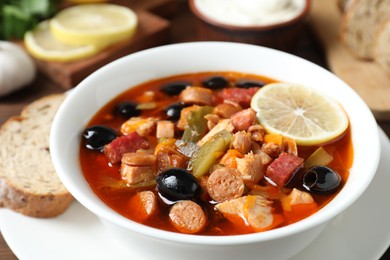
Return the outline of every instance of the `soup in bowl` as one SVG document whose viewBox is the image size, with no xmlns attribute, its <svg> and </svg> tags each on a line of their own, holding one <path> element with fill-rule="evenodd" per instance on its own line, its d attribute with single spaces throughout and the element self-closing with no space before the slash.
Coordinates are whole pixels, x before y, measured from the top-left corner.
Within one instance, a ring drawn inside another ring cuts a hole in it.
<svg viewBox="0 0 390 260">
<path fill-rule="evenodd" d="M 257 46 L 233 43 L 202 42 L 172 45 L 151 49 L 130 55 L 114 62 L 93 73 L 70 93 L 54 119 L 51 135 L 51 151 L 55 167 L 62 181 L 77 200 L 101 219 L 113 236 L 143 257 L 177 258 L 236 259 L 241 256 L 247 259 L 287 259 L 306 247 L 322 230 L 331 219 L 349 206 L 362 194 L 374 175 L 379 160 L 379 140 L 376 123 L 369 109 L 353 90 L 331 73 L 309 62 L 285 53 Z M 290 101 L 302 109 L 302 104 L 311 104 L 309 109 L 324 103 L 328 105 L 312 108 L 318 112 L 312 121 L 326 129 L 323 133 L 310 123 L 299 123 L 297 127 L 291 127 L 303 115 L 294 110 L 295 120 L 287 119 L 285 107 Z M 290 121 L 288 128 L 282 125 Z"/>
</svg>

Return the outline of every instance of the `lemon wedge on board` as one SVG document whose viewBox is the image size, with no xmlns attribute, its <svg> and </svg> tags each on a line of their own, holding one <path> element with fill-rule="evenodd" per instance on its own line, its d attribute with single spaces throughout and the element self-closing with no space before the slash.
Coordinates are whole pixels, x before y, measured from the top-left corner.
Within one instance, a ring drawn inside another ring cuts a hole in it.
<svg viewBox="0 0 390 260">
<path fill-rule="evenodd" d="M 50 28 L 55 38 L 65 43 L 72 45 L 90 44 L 103 47 L 131 37 L 135 33 L 138 21 L 137 16 L 132 10 L 126 7 L 112 4 L 84 4 L 67 8 L 57 13 L 50 21 Z"/>
<path fill-rule="evenodd" d="M 315 145 L 325 143 L 341 135 L 347 128 L 349 124 L 348 118 L 344 110 L 337 101 L 312 88 L 298 84 L 284 83 L 271 83 L 263 87 L 252 97 L 251 106 L 257 113 L 257 117 L 259 121 L 265 128 L 268 132 L 283 135 L 294 139 L 298 145 Z"/>
<path fill-rule="evenodd" d="M 50 61 L 57 61 L 66 62 L 80 59 L 88 57 L 93 55 L 100 51 L 98 47 L 94 45 L 69 45 L 57 40 L 58 39 L 54 38 L 49 28 L 49 21 L 44 21 L 39 24 L 35 29 L 26 33 L 24 39 L 25 46 L 31 55 L 39 59 Z"/>
</svg>

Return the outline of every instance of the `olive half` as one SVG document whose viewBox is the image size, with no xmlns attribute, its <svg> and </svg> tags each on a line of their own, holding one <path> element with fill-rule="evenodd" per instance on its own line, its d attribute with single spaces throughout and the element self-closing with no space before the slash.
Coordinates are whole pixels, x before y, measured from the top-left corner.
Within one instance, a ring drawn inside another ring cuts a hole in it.
<svg viewBox="0 0 390 260">
<path fill-rule="evenodd" d="M 325 166 L 313 166 L 307 170 L 303 176 L 303 187 L 310 192 L 321 194 L 327 194 L 335 192 L 339 187 L 341 183 L 341 178 L 339 174 L 330 168 Z"/>
<path fill-rule="evenodd" d="M 157 189 L 160 194 L 167 199 L 174 202 L 176 201 L 183 200 L 193 199 L 199 194 L 200 190 L 200 186 L 196 178 L 189 172 L 184 169 L 176 168 L 171 168 L 159 174 L 156 179 Z"/>
<path fill-rule="evenodd" d="M 109 143 L 114 140 L 117 136 L 116 131 L 111 128 L 101 125 L 95 125 L 85 129 L 82 134 L 82 136 L 85 141 L 85 147 L 88 149 L 93 150 L 97 150 L 102 151 L 105 145 Z"/>
</svg>

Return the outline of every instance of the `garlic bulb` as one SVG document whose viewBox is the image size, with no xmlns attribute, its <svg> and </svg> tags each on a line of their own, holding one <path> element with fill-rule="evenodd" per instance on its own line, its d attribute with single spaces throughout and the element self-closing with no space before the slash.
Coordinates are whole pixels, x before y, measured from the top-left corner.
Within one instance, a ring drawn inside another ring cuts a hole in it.
<svg viewBox="0 0 390 260">
<path fill-rule="evenodd" d="M 36 69 L 35 65 L 33 61 L 21 47 L 14 43 L 4 41 L 0 41 L 0 96 L 4 96 L 25 86 L 32 82 L 35 77 L 36 73 Z"/>
</svg>

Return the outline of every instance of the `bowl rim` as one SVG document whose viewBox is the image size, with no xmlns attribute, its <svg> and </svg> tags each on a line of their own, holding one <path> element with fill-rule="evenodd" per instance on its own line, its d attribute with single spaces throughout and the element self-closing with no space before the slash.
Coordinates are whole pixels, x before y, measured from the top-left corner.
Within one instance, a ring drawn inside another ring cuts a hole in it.
<svg viewBox="0 0 390 260">
<path fill-rule="evenodd" d="M 190 9 L 195 16 L 200 20 L 206 23 L 215 27 L 230 31 L 241 32 L 258 32 L 265 31 L 263 32 L 270 31 L 276 29 L 293 25 L 303 20 L 309 13 L 311 4 L 311 0 L 302 0 L 306 3 L 304 7 L 299 14 L 292 18 L 286 21 L 282 22 L 273 23 L 264 25 L 253 25 L 243 26 L 225 23 L 212 18 L 206 15 L 199 10 L 196 6 L 195 0 L 189 0 L 189 5 Z"/>
<path fill-rule="evenodd" d="M 337 204 L 329 214 L 315 214 L 301 221 L 279 228 L 264 232 L 241 235 L 219 236 L 190 235 L 156 229 L 130 220 L 124 217 L 110 208 L 101 201 L 97 203 L 92 200 L 97 198 L 95 193 L 95 198 L 91 198 L 84 192 L 77 188 L 75 181 L 69 178 L 60 157 L 62 148 L 58 144 L 58 140 L 62 139 L 60 128 L 64 126 L 62 119 L 67 117 L 67 107 L 74 105 L 75 99 L 80 98 L 81 92 L 93 89 L 91 85 L 96 77 L 127 62 L 133 60 L 148 56 L 152 56 L 160 52 L 169 52 L 178 49 L 196 48 L 205 49 L 212 47 L 217 49 L 222 46 L 230 48 L 254 48 L 275 54 L 297 59 L 321 70 L 321 73 L 326 73 L 346 86 L 349 90 L 362 105 L 369 118 L 367 124 L 374 124 L 377 126 L 375 119 L 364 102 L 351 88 L 333 74 L 317 65 L 294 55 L 280 51 L 264 47 L 241 43 L 217 42 L 190 42 L 188 43 L 180 43 L 167 45 L 153 48 L 134 53 L 114 61 L 98 70 L 85 79 L 74 89 L 71 92 L 60 107 L 53 121 L 50 137 L 50 148 L 53 164 L 61 180 L 72 195 L 84 206 L 98 216 L 98 217 L 139 234 L 158 239 L 186 244 L 209 246 L 218 245 L 225 246 L 230 245 L 249 244 L 278 239 L 282 237 L 293 235 L 327 222 L 352 204 L 362 194 L 369 184 L 374 176 L 379 163 L 380 151 L 379 131 L 377 127 L 377 138 L 372 137 L 372 142 L 378 149 L 372 152 L 376 154 L 376 160 L 371 163 L 372 171 L 368 181 L 361 186 L 360 190 L 353 192 L 353 196 L 346 202 Z M 115 96 L 113 96 L 104 103 L 106 103 Z"/>
</svg>

